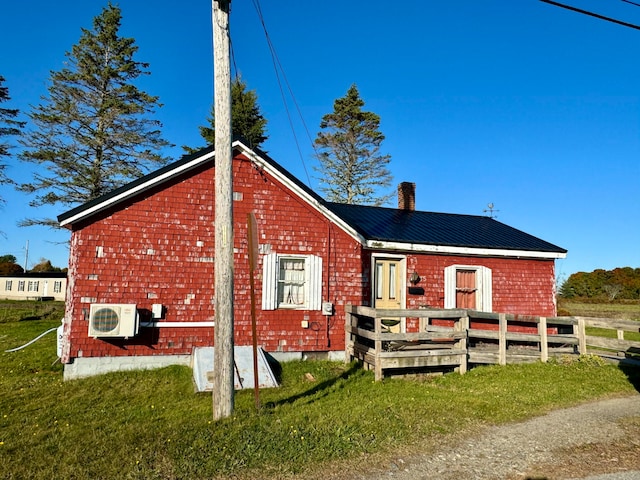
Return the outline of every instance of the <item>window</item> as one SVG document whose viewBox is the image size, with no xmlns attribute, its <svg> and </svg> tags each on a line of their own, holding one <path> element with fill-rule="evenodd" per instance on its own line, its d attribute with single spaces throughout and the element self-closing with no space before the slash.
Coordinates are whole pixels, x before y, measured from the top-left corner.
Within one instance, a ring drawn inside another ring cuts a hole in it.
<svg viewBox="0 0 640 480">
<path fill-rule="evenodd" d="M 281 258 L 279 261 L 279 274 L 277 292 L 278 290 L 278 305 L 281 307 L 303 307 L 306 305 L 305 286 L 305 258 Z"/>
<path fill-rule="evenodd" d="M 321 310 L 322 298 L 322 257 L 310 255 L 280 255 L 272 253 L 263 256 L 263 277 L 262 306 L 263 310 L 286 309 Z"/>
<path fill-rule="evenodd" d="M 18 291 L 22 292 L 25 291 L 25 281 L 19 281 L 18 284 Z"/>
<path fill-rule="evenodd" d="M 382 299 L 384 292 L 384 282 L 382 281 L 383 277 L 383 269 L 384 265 L 380 262 L 376 262 L 375 267 L 375 285 L 376 299 Z"/>
<path fill-rule="evenodd" d="M 62 289 L 62 281 L 55 281 L 54 284 L 54 290 L 53 288 L 54 293 L 61 293 Z"/>
<path fill-rule="evenodd" d="M 492 270 L 486 267 L 482 266 L 453 265 L 445 268 L 444 272 L 445 282 L 445 297 L 444 308 L 465 308 L 488 312 L 492 312 Z"/>
<path fill-rule="evenodd" d="M 39 290 L 39 281 L 29 281 L 28 283 L 28 287 L 27 291 L 30 292 L 38 292 Z"/>
<path fill-rule="evenodd" d="M 7 291 L 11 291 L 12 289 L 12 280 L 6 280 L 5 285 L 5 290 Z"/>
</svg>

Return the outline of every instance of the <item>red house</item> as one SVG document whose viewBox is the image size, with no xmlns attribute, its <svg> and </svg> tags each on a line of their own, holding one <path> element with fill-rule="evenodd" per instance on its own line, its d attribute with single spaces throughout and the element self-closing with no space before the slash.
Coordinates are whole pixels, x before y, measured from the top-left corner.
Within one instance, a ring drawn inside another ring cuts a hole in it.
<svg viewBox="0 0 640 480">
<path fill-rule="evenodd" d="M 344 305 L 368 305 L 387 308 L 454 307 L 518 314 L 552 316 L 556 314 L 554 261 L 565 256 L 567 250 L 486 217 L 415 211 L 415 183 L 402 183 L 398 190 L 399 208 L 385 208 L 331 203 L 324 200 L 266 155 L 235 141 L 233 165 L 235 304 L 235 345 L 251 345 L 250 285 L 246 218 L 253 211 L 259 228 L 259 269 L 256 276 L 258 341 L 262 348 L 279 360 L 314 357 L 344 358 Z M 67 379 L 113 370 L 190 363 L 194 348 L 214 345 L 214 149 L 208 148 L 177 161 L 108 194 L 58 216 L 59 223 L 72 231 L 67 299 L 61 354 Z"/>
</svg>

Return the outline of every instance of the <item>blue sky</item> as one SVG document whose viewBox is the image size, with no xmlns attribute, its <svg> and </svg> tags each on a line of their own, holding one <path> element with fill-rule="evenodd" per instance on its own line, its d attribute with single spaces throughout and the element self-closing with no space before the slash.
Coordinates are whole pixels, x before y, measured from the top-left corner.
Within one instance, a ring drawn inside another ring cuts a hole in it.
<svg viewBox="0 0 640 480">
<path fill-rule="evenodd" d="M 498 220 L 570 250 L 566 259 L 557 261 L 557 274 L 565 277 L 577 271 L 640 265 L 640 46 L 640 31 L 597 19 L 534 0 L 409 0 L 400 2 L 351 0 L 334 4 L 312 0 L 298 2 L 260 1 L 267 29 L 302 116 L 284 86 L 292 130 L 254 0 L 232 0 L 231 20 L 232 44 L 235 64 L 250 88 L 255 89 L 268 124 L 269 140 L 263 146 L 274 159 L 316 190 L 312 143 L 323 115 L 332 111 L 334 99 L 344 96 L 351 83 L 356 83 L 368 110 L 379 113 L 394 182 L 415 181 L 418 210 L 483 215 L 489 203 L 494 203 Z M 202 146 L 197 126 L 204 125 L 212 104 L 213 80 L 210 1 L 119 0 L 123 15 L 121 35 L 135 38 L 139 49 L 136 60 L 150 63 L 150 75 L 136 84 L 165 104 L 155 116 L 163 123 L 163 136 L 177 146 L 164 152 L 177 159 L 182 155 L 181 145 Z M 50 71 L 62 69 L 65 56 L 107 2 L 92 0 L 3 2 L 0 35 L 0 72 L 13 100 L 1 106 L 26 112 L 47 93 Z M 67 234 L 38 227 L 18 228 L 15 223 L 27 217 L 58 216 L 67 207 L 30 209 L 28 196 L 0 186 L 0 195 L 7 201 L 0 211 L 0 254 L 14 254 L 22 265 L 29 241 L 29 266 L 44 256 L 58 266 L 67 266 Z M 640 7 L 618 0 L 562 0 L 569 5 L 640 25 Z M 21 165 L 9 158 L 7 174 L 21 183 L 29 180 L 32 166 Z"/>
</svg>

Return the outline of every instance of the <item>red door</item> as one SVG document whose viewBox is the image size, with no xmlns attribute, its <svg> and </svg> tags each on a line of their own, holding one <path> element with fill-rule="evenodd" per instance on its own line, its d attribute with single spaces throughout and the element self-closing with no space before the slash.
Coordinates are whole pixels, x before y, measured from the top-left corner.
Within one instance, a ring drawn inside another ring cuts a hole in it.
<svg viewBox="0 0 640 480">
<path fill-rule="evenodd" d="M 471 309 L 476 309 L 476 294 L 477 290 L 476 283 L 476 270 L 456 270 L 456 308 Z"/>
</svg>

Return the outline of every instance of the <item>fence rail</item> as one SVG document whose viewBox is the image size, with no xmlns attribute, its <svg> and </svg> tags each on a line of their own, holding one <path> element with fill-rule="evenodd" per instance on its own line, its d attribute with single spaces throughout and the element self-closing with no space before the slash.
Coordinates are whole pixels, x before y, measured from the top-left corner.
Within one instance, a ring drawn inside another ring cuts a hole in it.
<svg viewBox="0 0 640 480">
<path fill-rule="evenodd" d="M 385 371 L 440 370 L 452 369 L 464 374 L 470 365 L 520 363 L 548 360 L 561 355 L 576 355 L 604 350 L 624 353 L 624 357 L 640 353 L 640 342 L 624 340 L 624 332 L 640 332 L 640 322 L 579 317 L 541 317 L 482 312 L 460 309 L 421 309 L 399 310 L 347 305 L 345 324 L 345 361 L 358 359 L 368 368 L 374 369 L 376 380 L 382 380 Z M 586 334 L 586 326 L 597 328 L 617 330 L 617 339 L 605 338 Z M 395 332 L 387 325 L 401 320 L 405 327 L 403 333 Z"/>
</svg>

